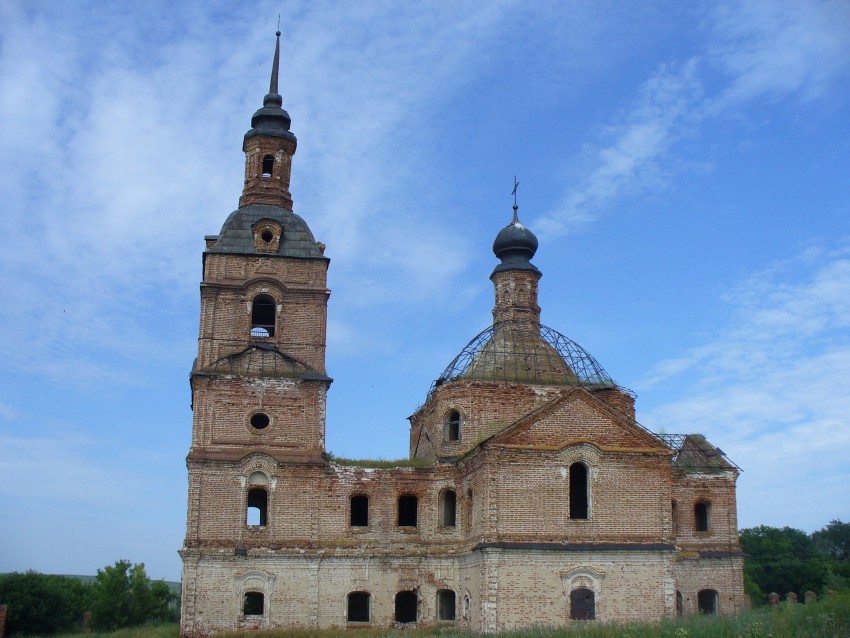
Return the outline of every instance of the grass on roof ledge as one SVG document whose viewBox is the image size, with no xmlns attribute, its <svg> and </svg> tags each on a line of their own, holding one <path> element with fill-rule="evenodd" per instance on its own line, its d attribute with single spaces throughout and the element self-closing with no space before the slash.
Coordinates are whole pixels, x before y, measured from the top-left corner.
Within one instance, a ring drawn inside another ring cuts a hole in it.
<svg viewBox="0 0 850 638">
<path fill-rule="evenodd" d="M 326 460 L 340 465 L 347 466 L 382 469 L 386 469 L 404 467 L 430 467 L 433 461 L 422 459 L 414 459 L 406 458 L 393 460 L 381 459 L 352 459 L 336 456 L 331 451 L 325 454 Z"/>
</svg>

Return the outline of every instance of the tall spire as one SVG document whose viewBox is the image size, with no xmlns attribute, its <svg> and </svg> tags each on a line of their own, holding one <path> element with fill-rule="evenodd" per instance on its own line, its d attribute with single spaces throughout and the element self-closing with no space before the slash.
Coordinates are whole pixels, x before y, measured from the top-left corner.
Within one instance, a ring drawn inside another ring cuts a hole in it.
<svg viewBox="0 0 850 638">
<path fill-rule="evenodd" d="M 278 29 L 276 33 L 276 44 L 271 74 L 269 91 L 264 100 L 264 106 L 271 106 L 270 101 L 279 107 L 282 105 L 282 98 L 278 91 L 279 60 L 280 54 L 280 37 L 281 33 Z"/>
</svg>

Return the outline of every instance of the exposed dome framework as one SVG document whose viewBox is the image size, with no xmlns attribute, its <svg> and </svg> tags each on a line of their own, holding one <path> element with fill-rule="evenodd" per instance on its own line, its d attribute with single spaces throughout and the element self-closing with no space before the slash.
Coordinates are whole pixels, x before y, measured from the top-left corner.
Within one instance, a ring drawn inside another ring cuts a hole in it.
<svg viewBox="0 0 850 638">
<path fill-rule="evenodd" d="M 473 338 L 448 366 L 430 388 L 429 395 L 437 387 L 457 379 L 472 379 L 589 387 L 597 388 L 618 387 L 601 365 L 580 345 L 553 329 L 541 324 L 533 326 L 525 322 L 502 322 L 489 327 Z"/>
</svg>

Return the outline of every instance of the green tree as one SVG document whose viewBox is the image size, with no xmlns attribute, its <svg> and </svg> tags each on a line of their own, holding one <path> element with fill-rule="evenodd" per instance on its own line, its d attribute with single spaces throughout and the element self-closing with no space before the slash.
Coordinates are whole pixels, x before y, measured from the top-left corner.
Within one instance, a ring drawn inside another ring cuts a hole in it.
<svg viewBox="0 0 850 638">
<path fill-rule="evenodd" d="M 757 586 L 765 596 L 772 591 L 782 595 L 791 591 L 802 597 L 807 590 L 819 591 L 825 579 L 829 565 L 825 556 L 817 550 L 810 536 L 803 531 L 789 527 L 779 528 L 767 526 L 760 526 L 741 530 L 739 540 L 742 548 L 748 555 L 745 564 L 745 580 L 749 580 Z M 754 602 L 765 602 L 763 599 Z"/>
<path fill-rule="evenodd" d="M 79 580 L 71 577 L 40 574 L 34 571 L 0 575 L 0 603 L 8 606 L 5 632 L 9 635 L 47 635 L 59 632 L 69 632 L 81 629 L 83 612 L 89 604 L 91 587 Z"/>
<path fill-rule="evenodd" d="M 113 565 L 97 571 L 96 582 L 92 586 L 92 623 L 95 629 L 110 631 L 120 628 L 140 625 L 148 623 L 168 622 L 176 620 L 174 605 L 176 597 L 162 581 L 154 582 L 147 576 L 143 562 L 135 565 L 127 560 L 119 560 Z"/>
</svg>

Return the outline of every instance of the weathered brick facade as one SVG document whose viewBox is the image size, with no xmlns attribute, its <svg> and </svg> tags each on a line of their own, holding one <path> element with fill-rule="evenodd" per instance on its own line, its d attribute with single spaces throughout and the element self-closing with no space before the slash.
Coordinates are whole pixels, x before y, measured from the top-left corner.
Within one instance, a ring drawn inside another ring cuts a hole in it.
<svg viewBox="0 0 850 638">
<path fill-rule="evenodd" d="M 277 52 L 272 86 L 245 139 L 246 179 L 238 210 L 227 219 L 219 235 L 205 239 L 198 357 L 192 369 L 193 435 L 188 457 L 189 491 L 186 538 L 183 549 L 182 637 L 197 637 L 230 630 L 275 627 L 391 626 L 396 623 L 449 624 L 466 630 L 489 632 L 538 625 L 565 625 L 583 617 L 604 621 L 650 620 L 700 609 L 729 614 L 744 604 L 741 552 L 737 542 L 735 487 L 737 469 L 700 436 L 665 440 L 635 422 L 633 394 L 613 384 L 598 364 L 573 342 L 541 325 L 536 292 L 541 273 L 530 263 L 538 242 L 516 219 L 499 233 L 494 250 L 501 261 L 491 277 L 496 291 L 493 327 L 475 340 L 436 382 L 423 406 L 411 418 L 410 467 L 372 468 L 336 463 L 325 457 L 325 400 L 331 381 L 325 370 L 328 260 L 304 221 L 293 213 L 288 180 L 296 142 L 276 89 Z"/>
</svg>

